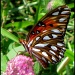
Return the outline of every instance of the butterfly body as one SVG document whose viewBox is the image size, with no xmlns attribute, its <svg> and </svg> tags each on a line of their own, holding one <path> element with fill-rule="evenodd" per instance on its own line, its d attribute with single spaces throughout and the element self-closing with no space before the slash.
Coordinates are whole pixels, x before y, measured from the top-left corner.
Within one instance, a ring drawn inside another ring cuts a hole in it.
<svg viewBox="0 0 75 75">
<path fill-rule="evenodd" d="M 54 64 L 60 61 L 64 55 L 65 50 L 64 41 L 64 37 L 67 26 L 69 20 L 70 14 L 70 9 L 65 5 L 62 6 L 60 6 L 55 9 L 54 10 L 49 12 L 39 21 L 38 22 L 31 30 L 28 35 L 26 39 L 26 41 L 21 39 L 20 41 L 26 49 L 30 54 L 31 55 L 33 54 L 36 58 L 42 65 L 45 69 L 47 67 L 49 63 L 53 63 Z"/>
</svg>

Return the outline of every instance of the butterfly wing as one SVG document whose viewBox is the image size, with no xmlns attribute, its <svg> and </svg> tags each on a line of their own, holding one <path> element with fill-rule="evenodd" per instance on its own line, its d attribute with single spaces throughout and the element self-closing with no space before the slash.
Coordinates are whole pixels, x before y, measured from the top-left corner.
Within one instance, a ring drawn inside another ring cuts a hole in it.
<svg viewBox="0 0 75 75">
<path fill-rule="evenodd" d="M 53 28 L 57 28 L 64 29 L 64 26 L 66 31 L 67 24 L 70 16 L 70 8 L 69 10 L 68 6 L 64 5 L 62 6 L 60 6 L 53 10 L 48 12 L 45 16 L 40 19 L 36 25 L 34 25 L 34 26 L 29 33 L 26 40 L 28 42 L 29 40 L 29 42 L 37 36 L 38 34 L 43 32 L 44 31 L 49 30 Z M 64 32 L 65 34 L 65 31 Z"/>
<path fill-rule="evenodd" d="M 27 43 L 29 53 L 33 54 L 36 58 L 42 65 L 45 69 L 48 65 L 48 63 L 56 63 L 61 60 L 61 59 L 63 56 L 65 50 L 64 41 L 64 37 L 67 26 L 70 16 L 70 8 L 69 10 L 68 6 L 64 5 L 62 6 L 60 6 L 53 10 L 49 12 L 41 19 L 40 18 L 40 22 L 39 20 L 38 23 L 33 27 L 28 35 L 26 41 L 26 45 Z"/>
</svg>

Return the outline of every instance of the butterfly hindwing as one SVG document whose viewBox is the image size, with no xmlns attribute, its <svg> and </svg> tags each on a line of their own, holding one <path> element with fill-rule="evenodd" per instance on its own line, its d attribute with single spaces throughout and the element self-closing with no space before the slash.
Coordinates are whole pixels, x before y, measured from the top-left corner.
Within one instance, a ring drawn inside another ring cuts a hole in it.
<svg viewBox="0 0 75 75">
<path fill-rule="evenodd" d="M 34 43 L 32 43 L 33 48 L 32 49 L 33 55 L 36 55 L 36 57 L 44 61 L 44 62 L 51 63 L 58 63 L 56 62 L 60 61 L 63 56 L 65 51 L 64 42 L 63 37 L 62 39 L 63 35 L 62 36 L 60 31 L 60 33 L 58 32 L 55 33 L 54 31 L 55 29 L 51 31 L 50 30 L 43 34 L 36 36 L 38 37 L 33 40 Z M 58 31 L 58 30 L 57 29 L 57 31 Z"/>
</svg>

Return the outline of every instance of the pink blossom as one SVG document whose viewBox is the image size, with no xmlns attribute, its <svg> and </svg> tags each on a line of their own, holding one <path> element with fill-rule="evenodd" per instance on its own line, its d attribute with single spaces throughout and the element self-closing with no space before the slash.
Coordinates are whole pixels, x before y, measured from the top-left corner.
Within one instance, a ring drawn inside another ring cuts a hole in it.
<svg viewBox="0 0 75 75">
<path fill-rule="evenodd" d="M 47 6 L 47 10 L 51 9 L 52 7 L 53 1 L 55 0 L 51 0 L 48 4 Z"/>
<path fill-rule="evenodd" d="M 47 6 L 47 10 L 49 10 L 50 8 L 50 10 L 56 7 L 64 4 L 64 0 L 59 1 L 61 0 L 50 0 L 50 1 Z"/>
<path fill-rule="evenodd" d="M 26 56 L 20 55 L 18 56 L 17 56 L 9 61 L 8 64 L 5 74 L 6 72 L 6 75 L 34 75 L 34 72 L 32 66 L 33 68 L 34 63 L 33 63 L 31 58 Z"/>
</svg>

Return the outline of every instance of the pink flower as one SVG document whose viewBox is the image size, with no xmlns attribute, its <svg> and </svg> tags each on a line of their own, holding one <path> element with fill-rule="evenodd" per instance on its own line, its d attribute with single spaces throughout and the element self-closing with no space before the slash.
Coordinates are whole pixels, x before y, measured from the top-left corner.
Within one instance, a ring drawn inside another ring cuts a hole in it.
<svg viewBox="0 0 75 75">
<path fill-rule="evenodd" d="M 18 56 L 17 56 L 8 62 L 8 65 L 5 73 L 7 74 L 5 75 L 34 75 L 34 72 L 32 66 L 33 68 L 34 63 L 33 63 L 31 58 L 26 56 L 20 55 Z"/>
<path fill-rule="evenodd" d="M 48 4 L 47 6 L 47 10 L 51 9 L 52 7 L 53 1 L 55 0 L 51 0 Z"/>
<path fill-rule="evenodd" d="M 47 6 L 47 10 L 49 10 L 50 8 L 50 10 L 58 6 L 65 4 L 64 1 L 64 0 L 59 1 L 61 0 L 50 0 L 50 1 Z"/>
</svg>

